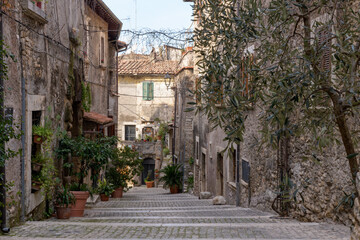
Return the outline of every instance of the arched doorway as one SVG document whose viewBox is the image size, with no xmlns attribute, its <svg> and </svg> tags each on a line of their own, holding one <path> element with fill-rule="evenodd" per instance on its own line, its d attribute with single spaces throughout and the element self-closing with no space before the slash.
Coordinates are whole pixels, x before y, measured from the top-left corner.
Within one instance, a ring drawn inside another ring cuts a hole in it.
<svg viewBox="0 0 360 240">
<path fill-rule="evenodd" d="M 145 180 L 148 174 L 148 171 L 151 170 L 151 178 L 154 179 L 155 162 L 156 161 L 152 158 L 145 158 L 143 162 L 143 170 L 141 179 L 141 183 L 144 184 L 145 184 Z"/>
</svg>

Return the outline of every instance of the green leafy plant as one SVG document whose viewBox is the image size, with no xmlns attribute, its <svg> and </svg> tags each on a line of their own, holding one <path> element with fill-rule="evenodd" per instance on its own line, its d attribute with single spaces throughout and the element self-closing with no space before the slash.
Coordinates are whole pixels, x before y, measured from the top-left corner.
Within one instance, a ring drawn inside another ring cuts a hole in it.
<svg viewBox="0 0 360 240">
<path fill-rule="evenodd" d="M 32 131 L 33 131 L 33 135 L 38 136 L 40 137 L 39 141 L 44 140 L 45 140 L 53 135 L 53 130 L 51 128 L 50 123 L 48 123 L 43 126 L 33 126 Z"/>
<path fill-rule="evenodd" d="M 152 170 L 148 170 L 147 177 L 146 176 L 145 182 L 149 182 L 153 181 L 152 176 Z"/>
<path fill-rule="evenodd" d="M 78 179 L 78 186 L 82 185 L 84 183 L 84 179 L 88 174 L 91 170 L 91 178 L 94 183 L 96 183 L 98 179 L 100 171 L 104 166 L 108 163 L 109 159 L 115 158 L 117 155 L 116 144 L 118 140 L 116 136 L 110 137 L 99 137 L 93 140 L 81 136 L 77 138 L 73 139 L 69 138 L 66 134 L 60 141 L 59 146 L 56 150 L 58 156 L 66 159 L 69 153 L 74 157 L 80 157 L 80 169 L 75 173 Z"/>
<path fill-rule="evenodd" d="M 53 201 L 55 206 L 65 207 L 69 207 L 70 205 L 75 203 L 75 198 L 74 196 L 67 187 L 60 184 L 56 187 L 54 196 Z"/>
<path fill-rule="evenodd" d="M 158 131 L 157 135 L 158 133 L 158 136 L 160 136 L 162 141 L 164 141 L 164 139 L 166 135 L 168 132 L 168 124 L 167 124 L 163 122 L 161 122 Z"/>
<path fill-rule="evenodd" d="M 92 100 L 91 93 L 90 84 L 86 84 L 86 86 L 84 82 L 81 83 L 82 95 L 82 103 L 83 109 L 87 112 L 91 111 L 90 110 Z"/>
<path fill-rule="evenodd" d="M 169 155 L 170 151 L 166 146 L 163 150 L 163 152 L 164 156 L 165 156 Z"/>
<path fill-rule="evenodd" d="M 179 169 L 183 166 L 179 164 L 174 164 L 172 165 L 168 165 L 164 168 L 159 171 L 164 174 L 159 180 L 161 182 L 163 182 L 164 189 L 165 188 L 177 185 L 179 188 L 182 188 L 182 180 L 183 174 L 181 170 Z"/>
<path fill-rule="evenodd" d="M 192 175 L 190 175 L 187 180 L 187 188 L 188 190 L 193 189 L 194 185 L 194 176 Z"/>
<path fill-rule="evenodd" d="M 153 138 L 151 136 L 147 135 L 146 134 L 145 139 L 146 141 L 151 142 L 153 141 Z"/>
<path fill-rule="evenodd" d="M 98 186 L 96 190 L 97 193 L 100 194 L 105 194 L 106 196 L 110 196 L 114 191 L 114 185 L 106 181 L 106 179 L 101 180 L 103 181 L 99 180 L 98 182 Z"/>
<path fill-rule="evenodd" d="M 133 176 L 140 175 L 143 169 L 142 162 L 144 161 L 139 157 L 139 153 L 136 150 L 126 146 L 123 147 L 118 149 L 118 148 L 114 149 L 114 153 L 111 159 L 111 166 L 106 173 L 106 177 L 110 183 L 112 183 L 116 188 L 120 187 L 127 188 L 127 182 L 135 182 Z"/>
<path fill-rule="evenodd" d="M 41 164 L 41 165 L 45 163 L 46 163 L 47 159 L 41 154 L 40 153 L 36 154 L 33 158 L 32 156 L 31 161 L 33 163 Z"/>
<path fill-rule="evenodd" d="M 192 165 L 194 164 L 194 159 L 195 158 L 191 157 L 189 159 L 189 164 Z"/>
</svg>

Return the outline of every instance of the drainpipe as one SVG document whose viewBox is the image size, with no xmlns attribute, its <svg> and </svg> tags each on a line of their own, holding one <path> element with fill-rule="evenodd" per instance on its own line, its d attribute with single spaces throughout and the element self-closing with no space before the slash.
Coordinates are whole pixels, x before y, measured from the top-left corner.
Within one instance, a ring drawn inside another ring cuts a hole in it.
<svg viewBox="0 0 360 240">
<path fill-rule="evenodd" d="M 3 233 L 7 233 L 11 230 L 7 228 L 6 203 L 6 186 L 5 188 L 6 182 L 6 174 L 5 163 L 4 161 L 1 165 L 0 170 L 1 181 L 0 192 L 0 200 L 2 204 L 1 209 L 1 230 Z M 5 120 L 4 105 L 5 98 L 4 91 L 4 77 L 2 73 L 3 69 L 2 70 L 2 65 L 0 65 L 0 114 L 1 114 L 0 118 L 2 121 Z M 1 12 L 0 15 L 0 41 L 3 42 L 3 16 Z M 5 142 L 0 143 L 2 150 L 1 148 L 0 153 L 5 155 Z M 3 1 L 1 1 L 1 6 L 3 6 Z M 0 61 L 3 62 L 2 55 Z M 3 45 L 0 47 L 3 48 Z M 4 158 L 4 156 L 1 157 Z"/>
<path fill-rule="evenodd" d="M 127 44 L 123 45 L 120 41 L 116 41 L 115 43 L 116 53 L 116 80 L 115 78 L 116 84 L 116 93 L 120 92 L 119 91 L 118 86 L 118 61 L 119 63 L 118 56 L 121 51 L 122 52 L 126 51 L 128 49 L 128 45 Z M 118 110 L 119 112 L 118 101 L 116 104 L 116 113 L 117 115 L 115 119 L 118 119 Z M 115 134 L 118 138 L 119 137 L 118 134 L 117 123 L 115 126 Z M 120 97 L 120 95 L 117 96 Z"/>
<path fill-rule="evenodd" d="M 23 72 L 23 64 L 22 51 L 22 49 L 23 51 L 21 39 L 20 42 L 19 47 L 20 59 L 21 81 L 21 92 L 22 110 L 22 114 L 21 129 L 23 134 L 21 136 L 21 143 L 22 147 L 21 156 L 21 213 L 20 220 L 25 223 L 25 198 L 26 194 L 25 181 L 25 151 L 26 147 L 25 143 L 26 127 L 25 121 L 26 123 L 26 99 L 25 84 L 25 80 Z"/>
<path fill-rule="evenodd" d="M 175 87 L 175 99 L 174 114 L 174 118 L 173 131 L 172 148 L 172 161 L 174 165 L 175 163 L 175 149 L 176 133 L 176 124 L 177 114 L 176 116 L 177 112 L 177 88 L 175 85 L 174 89 Z M 179 151 L 181 151 L 180 148 Z"/>
<path fill-rule="evenodd" d="M 239 207 L 240 207 L 240 175 L 239 171 L 240 165 L 239 167 L 240 161 L 240 143 L 237 144 L 236 157 L 236 206 Z"/>
</svg>

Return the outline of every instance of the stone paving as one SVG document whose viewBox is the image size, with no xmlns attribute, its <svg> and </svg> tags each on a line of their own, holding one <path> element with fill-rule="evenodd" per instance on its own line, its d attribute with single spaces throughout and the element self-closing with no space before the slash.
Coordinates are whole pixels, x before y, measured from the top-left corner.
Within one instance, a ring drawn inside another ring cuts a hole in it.
<svg viewBox="0 0 360 240">
<path fill-rule="evenodd" d="M 272 214 L 249 208 L 237 208 L 229 205 L 217 206 L 212 205 L 211 200 L 200 200 L 190 194 L 169 194 L 167 190 L 156 188 L 148 189 L 141 187 L 135 188 L 124 194 L 123 199 L 112 199 L 108 202 L 99 202 L 93 207 L 86 210 L 84 218 L 72 218 L 68 220 L 51 219 L 37 222 L 33 221 L 12 229 L 10 234 L 6 236 L 0 236 L 0 240 L 7 239 L 11 240 L 78 239 L 105 239 L 109 240 L 118 239 L 249 239 L 255 240 L 268 239 L 349 239 L 350 233 L 349 228 L 341 225 L 322 223 L 304 223 L 291 219 L 280 219 Z"/>
</svg>

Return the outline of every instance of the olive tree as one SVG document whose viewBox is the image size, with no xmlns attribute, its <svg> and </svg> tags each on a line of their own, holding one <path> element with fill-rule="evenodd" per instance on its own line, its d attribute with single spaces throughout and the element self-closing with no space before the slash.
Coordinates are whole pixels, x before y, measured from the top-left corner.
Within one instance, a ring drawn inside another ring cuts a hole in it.
<svg viewBox="0 0 360 240">
<path fill-rule="evenodd" d="M 357 189 L 354 212 L 355 226 L 353 233 L 354 239 L 358 239 L 360 218 L 358 213 L 359 205 L 358 193 L 360 189 L 360 179 L 357 146 L 359 138 L 360 83 L 359 79 L 360 15 L 358 1 L 336 0 L 227 0 L 221 1 L 203 0 L 195 2 L 195 18 L 197 26 L 194 32 L 195 47 L 199 56 L 198 66 L 200 70 L 200 79 L 195 94 L 201 97 L 201 104 L 198 110 L 204 111 L 213 125 L 221 127 L 225 132 L 230 146 L 234 143 L 240 143 L 245 129 L 245 121 L 249 109 L 256 106 L 262 110 L 259 120 L 263 122 L 263 139 L 269 143 L 276 146 L 281 139 L 301 135 L 311 135 L 315 146 L 322 148 L 335 142 L 343 145 L 353 180 Z"/>
</svg>

